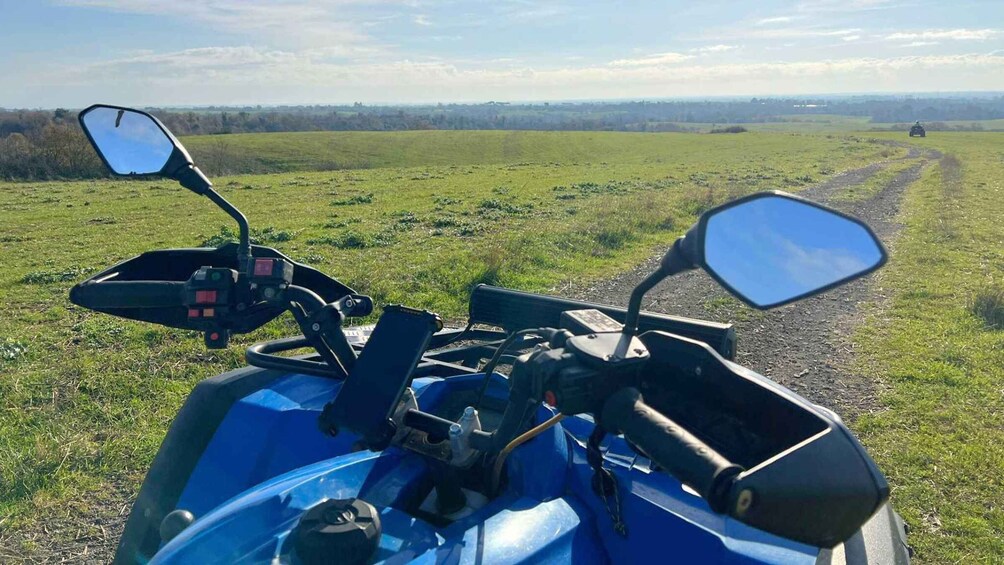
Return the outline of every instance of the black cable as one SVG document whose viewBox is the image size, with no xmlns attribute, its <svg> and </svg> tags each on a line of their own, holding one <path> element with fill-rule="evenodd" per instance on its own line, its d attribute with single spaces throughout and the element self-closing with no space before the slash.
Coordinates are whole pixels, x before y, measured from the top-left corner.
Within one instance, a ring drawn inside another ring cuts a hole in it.
<svg viewBox="0 0 1004 565">
<path fill-rule="evenodd" d="M 465 336 L 473 329 L 474 323 L 475 322 L 471 321 L 467 325 L 461 332 L 455 335 L 447 341 L 441 344 L 440 347 L 444 347 L 462 339 Z"/>
<path fill-rule="evenodd" d="M 474 405 L 475 409 L 479 409 L 484 396 L 495 368 L 506 349 L 514 343 L 516 339 L 525 335 L 538 333 L 539 329 L 524 329 L 513 333 L 504 340 L 498 347 L 492 357 L 483 369 L 484 373 L 483 381 L 478 394 L 477 400 Z"/>
</svg>

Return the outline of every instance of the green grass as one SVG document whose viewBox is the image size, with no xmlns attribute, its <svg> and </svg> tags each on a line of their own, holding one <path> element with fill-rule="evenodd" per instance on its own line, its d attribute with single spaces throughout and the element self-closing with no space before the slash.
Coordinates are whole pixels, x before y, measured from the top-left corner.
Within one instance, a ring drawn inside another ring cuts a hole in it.
<svg viewBox="0 0 1004 565">
<path fill-rule="evenodd" d="M 889 266 L 879 273 L 879 283 L 889 298 L 883 306 L 875 308 L 857 338 L 864 352 L 863 369 L 883 383 L 880 412 L 861 417 L 854 426 L 893 485 L 893 502 L 912 527 L 910 542 L 917 549 L 918 561 L 940 563 L 1004 562 L 1004 331 L 987 322 L 987 315 L 1000 314 L 1000 290 L 1004 277 L 1004 185 L 1000 174 L 1004 144 L 1004 134 L 940 133 L 912 143 L 941 150 L 948 156 L 907 190 L 902 213 L 903 233 L 893 248 Z"/>
<path fill-rule="evenodd" d="M 917 166 L 923 161 L 919 159 L 894 161 L 874 174 L 863 182 L 845 187 L 833 195 L 837 201 L 862 201 L 874 197 L 894 179 L 900 174 L 907 170 Z"/>
<path fill-rule="evenodd" d="M 741 134 L 742 140 L 719 139 L 722 135 L 706 137 L 683 133 L 567 132 L 513 131 L 407 131 L 403 132 L 314 132 L 222 135 L 185 137 L 182 141 L 202 168 L 217 174 L 262 173 L 403 167 L 465 166 L 503 164 L 515 166 L 601 162 L 642 165 L 700 161 L 706 158 L 703 152 L 730 153 L 739 145 L 795 146 L 795 141 L 787 137 L 754 132 Z M 816 131 L 815 127 L 799 123 L 777 129 L 792 135 Z M 835 144 L 853 143 L 855 138 L 833 139 Z"/>
<path fill-rule="evenodd" d="M 665 157 L 662 152 L 688 151 L 693 143 L 684 134 L 657 135 L 602 132 L 474 131 L 408 131 L 389 134 L 385 132 L 317 132 L 227 135 L 186 137 L 182 140 L 198 162 L 207 164 L 209 169 L 242 172 L 280 172 L 399 167 L 533 163 L 595 161 L 598 157 L 615 162 L 637 162 Z"/>
<path fill-rule="evenodd" d="M 813 114 L 811 115 L 789 115 L 776 117 L 779 121 L 738 124 L 750 131 L 763 132 L 809 133 L 818 134 L 846 134 L 854 132 L 870 133 L 874 129 L 884 130 L 897 124 L 889 122 L 872 122 L 870 118 L 865 116 L 852 116 L 828 114 Z M 993 120 L 958 120 L 936 121 L 952 127 L 970 128 L 974 126 L 979 127 L 988 132 L 1004 130 L 1004 118 Z M 717 123 L 707 122 L 662 122 L 701 132 L 708 132 L 714 127 L 721 127 L 728 124 L 724 122 Z M 907 135 L 910 123 L 901 123 L 903 136 Z"/>
<path fill-rule="evenodd" d="M 690 136 L 654 134 L 459 132 L 410 132 L 348 136 L 360 161 L 400 165 L 372 169 L 215 178 L 217 188 L 247 214 L 255 228 L 254 237 L 337 277 L 380 303 L 399 302 L 432 309 L 451 319 L 462 318 L 470 288 L 483 282 L 554 293 L 562 282 L 608 276 L 643 259 L 687 228 L 702 209 L 735 195 L 765 189 L 799 190 L 806 184 L 883 157 L 886 147 L 865 140 L 755 133 L 738 136 Z M 5 307 L 0 330 L 0 528 L 27 528 L 47 517 L 84 511 L 108 491 L 134 492 L 175 413 L 197 381 L 242 364 L 243 346 L 265 337 L 294 333 L 292 322 L 283 318 L 251 336 L 240 337 L 228 351 L 206 351 L 197 335 L 109 317 L 72 306 L 66 298 L 70 286 L 96 270 L 149 249 L 217 243 L 233 236 L 231 221 L 208 202 L 165 180 L 149 182 L 110 181 L 0 184 L 0 291 Z M 343 154 L 328 145 L 343 134 L 317 134 L 319 149 L 307 144 L 279 159 Z M 263 135 L 255 143 L 295 137 Z"/>
</svg>

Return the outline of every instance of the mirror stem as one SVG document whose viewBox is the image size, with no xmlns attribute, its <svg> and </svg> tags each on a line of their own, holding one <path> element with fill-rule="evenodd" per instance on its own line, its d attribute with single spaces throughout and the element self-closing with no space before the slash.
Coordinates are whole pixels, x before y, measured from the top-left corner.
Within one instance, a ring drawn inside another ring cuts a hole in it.
<svg viewBox="0 0 1004 565">
<path fill-rule="evenodd" d="M 249 226 L 247 219 L 241 212 L 218 193 L 212 189 L 212 184 L 204 174 L 196 166 L 189 164 L 170 175 L 178 180 L 180 184 L 198 194 L 206 196 L 235 220 L 239 227 L 238 269 L 241 274 L 251 274 L 251 260 Z"/>
<path fill-rule="evenodd" d="M 242 274 L 251 274 L 251 258 L 249 228 L 248 221 L 242 212 L 241 212 L 218 193 L 211 188 L 206 188 L 203 194 L 216 204 L 235 220 L 239 225 L 238 271 Z"/>
<path fill-rule="evenodd" d="M 672 273 L 667 273 L 662 266 L 648 276 L 635 287 L 630 297 L 623 333 L 630 335 L 637 334 L 642 299 L 648 291 Z"/>
<path fill-rule="evenodd" d="M 630 298 L 624 326 L 623 333 L 629 335 L 636 335 L 638 331 L 638 322 L 640 314 L 642 300 L 645 294 L 664 279 L 684 271 L 695 268 L 693 262 L 688 259 L 688 251 L 684 249 L 686 237 L 679 237 L 660 262 L 659 268 L 639 283 L 632 292 Z"/>
</svg>

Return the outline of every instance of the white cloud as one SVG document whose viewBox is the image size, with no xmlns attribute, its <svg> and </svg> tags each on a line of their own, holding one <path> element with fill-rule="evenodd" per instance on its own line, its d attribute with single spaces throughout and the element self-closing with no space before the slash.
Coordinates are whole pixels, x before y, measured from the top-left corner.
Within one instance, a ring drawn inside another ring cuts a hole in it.
<svg viewBox="0 0 1004 565">
<path fill-rule="evenodd" d="M 737 49 L 739 47 L 734 45 L 720 44 L 690 49 L 688 52 L 705 54 L 710 53 L 718 53 L 725 52 Z"/>
<path fill-rule="evenodd" d="M 927 30 L 915 32 L 898 32 L 886 36 L 885 39 L 893 41 L 902 40 L 916 40 L 920 41 L 941 40 L 948 40 L 963 41 L 970 40 L 981 41 L 991 39 L 1001 35 L 1004 31 L 995 29 L 972 29 L 958 28 L 960 29 L 942 30 Z"/>
<path fill-rule="evenodd" d="M 195 49 L 163 54 L 147 54 L 82 68 L 69 77 L 64 71 L 59 80 L 80 95 L 91 85 L 102 91 L 109 80 L 117 81 L 116 90 L 123 102 L 146 104 L 242 104 L 347 102 L 360 99 L 372 102 L 418 102 L 475 100 L 679 96 L 730 94 L 840 92 L 896 90 L 909 83 L 918 89 L 936 89 L 947 81 L 957 84 L 965 81 L 965 88 L 988 89 L 1004 69 L 1004 56 L 976 54 L 945 56 L 909 56 L 889 58 L 849 58 L 832 60 L 706 65 L 685 62 L 679 54 L 665 54 L 630 60 L 630 64 L 569 66 L 542 70 L 523 63 L 504 66 L 489 61 L 462 67 L 453 62 L 402 60 L 371 64 L 334 63 L 317 60 L 303 54 L 241 47 Z M 151 64 L 169 67 L 171 72 L 148 73 Z M 669 68 L 663 59 L 673 61 Z"/>
<path fill-rule="evenodd" d="M 747 39 L 803 39 L 837 37 L 852 35 L 860 35 L 863 30 L 858 27 L 837 28 L 818 25 L 798 25 L 796 26 L 730 28 L 727 32 L 721 31 L 703 36 L 707 39 L 727 40 L 740 38 Z"/>
<path fill-rule="evenodd" d="M 759 39 L 782 39 L 805 38 L 821 38 L 859 35 L 863 30 L 859 28 L 849 28 L 837 29 L 819 26 L 802 26 L 800 27 L 783 27 L 760 29 L 734 30 L 730 33 L 731 37 L 737 37 Z"/>
<path fill-rule="evenodd" d="M 819 13 L 832 12 L 863 12 L 896 8 L 911 6 L 917 2 L 901 0 L 806 0 L 796 6 L 796 10 L 800 12 L 811 13 L 815 12 Z"/>
<path fill-rule="evenodd" d="M 949 84 L 960 90 L 999 90 L 1004 66 L 1004 53 L 958 55 L 951 57 L 903 57 L 908 53 L 927 53 L 935 50 L 905 51 L 901 48 L 1000 38 L 1004 32 L 994 29 L 874 30 L 876 24 L 834 13 L 842 6 L 860 10 L 891 7 L 893 3 L 862 0 L 826 0 L 792 8 L 791 13 L 714 28 L 714 35 L 697 28 L 695 48 L 659 53 L 598 41 L 595 49 L 573 50 L 573 44 L 516 60 L 470 59 L 441 47 L 398 49 L 381 43 L 368 33 L 395 17 L 400 27 L 421 26 L 408 29 L 428 45 L 460 39 L 454 18 L 469 19 L 481 14 L 435 12 L 419 0 L 189 0 L 180 11 L 176 0 L 52 0 L 60 3 L 109 11 L 185 19 L 219 34 L 221 46 L 162 53 L 139 51 L 77 69 L 55 60 L 4 76 L 0 89 L 14 103 L 65 105 L 113 95 L 124 103 L 146 104 L 368 102 L 408 102 L 466 100 L 682 96 L 736 94 L 938 90 Z M 554 14 L 568 8 L 565 4 L 495 1 L 485 23 Z M 838 50 L 813 49 L 866 40 L 883 49 L 870 58 L 799 60 Z M 758 56 L 750 46 L 764 49 L 760 62 L 712 65 L 741 47 L 748 57 Z M 615 47 L 623 58 L 606 62 L 596 56 Z M 443 27 L 441 36 L 430 32 Z"/>
<path fill-rule="evenodd" d="M 760 26 L 771 25 L 783 23 L 789 23 L 793 21 L 798 18 L 795 16 L 777 16 L 775 17 L 762 18 L 754 22 L 754 24 Z"/>
<path fill-rule="evenodd" d="M 203 23 L 216 30 L 260 35 L 276 44 L 294 46 L 321 46 L 371 42 L 370 38 L 360 30 L 366 26 L 362 18 L 355 17 L 353 10 L 368 6 L 381 5 L 407 4 L 406 0 L 287 0 L 279 3 L 266 0 L 191 0 L 181 4 L 176 0 L 57 0 L 64 5 L 102 9 L 115 12 L 173 17 Z"/>
<path fill-rule="evenodd" d="M 693 57 L 685 54 L 669 52 L 669 53 L 656 54 L 637 58 L 621 59 L 611 61 L 609 65 L 615 67 L 646 67 L 670 65 L 678 63 Z"/>
</svg>

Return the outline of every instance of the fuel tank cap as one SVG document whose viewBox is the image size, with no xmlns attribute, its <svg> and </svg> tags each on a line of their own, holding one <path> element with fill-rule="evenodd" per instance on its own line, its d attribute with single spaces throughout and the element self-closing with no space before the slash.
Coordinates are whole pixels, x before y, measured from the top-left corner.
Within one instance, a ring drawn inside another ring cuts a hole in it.
<svg viewBox="0 0 1004 565">
<path fill-rule="evenodd" d="M 351 498 L 349 499 L 329 499 L 315 505 L 305 512 L 291 535 L 294 554 L 303 565 L 315 565 L 339 563 L 349 565 L 366 564 L 371 560 L 379 544 L 381 529 L 379 514 L 375 507 L 361 499 Z"/>
</svg>

